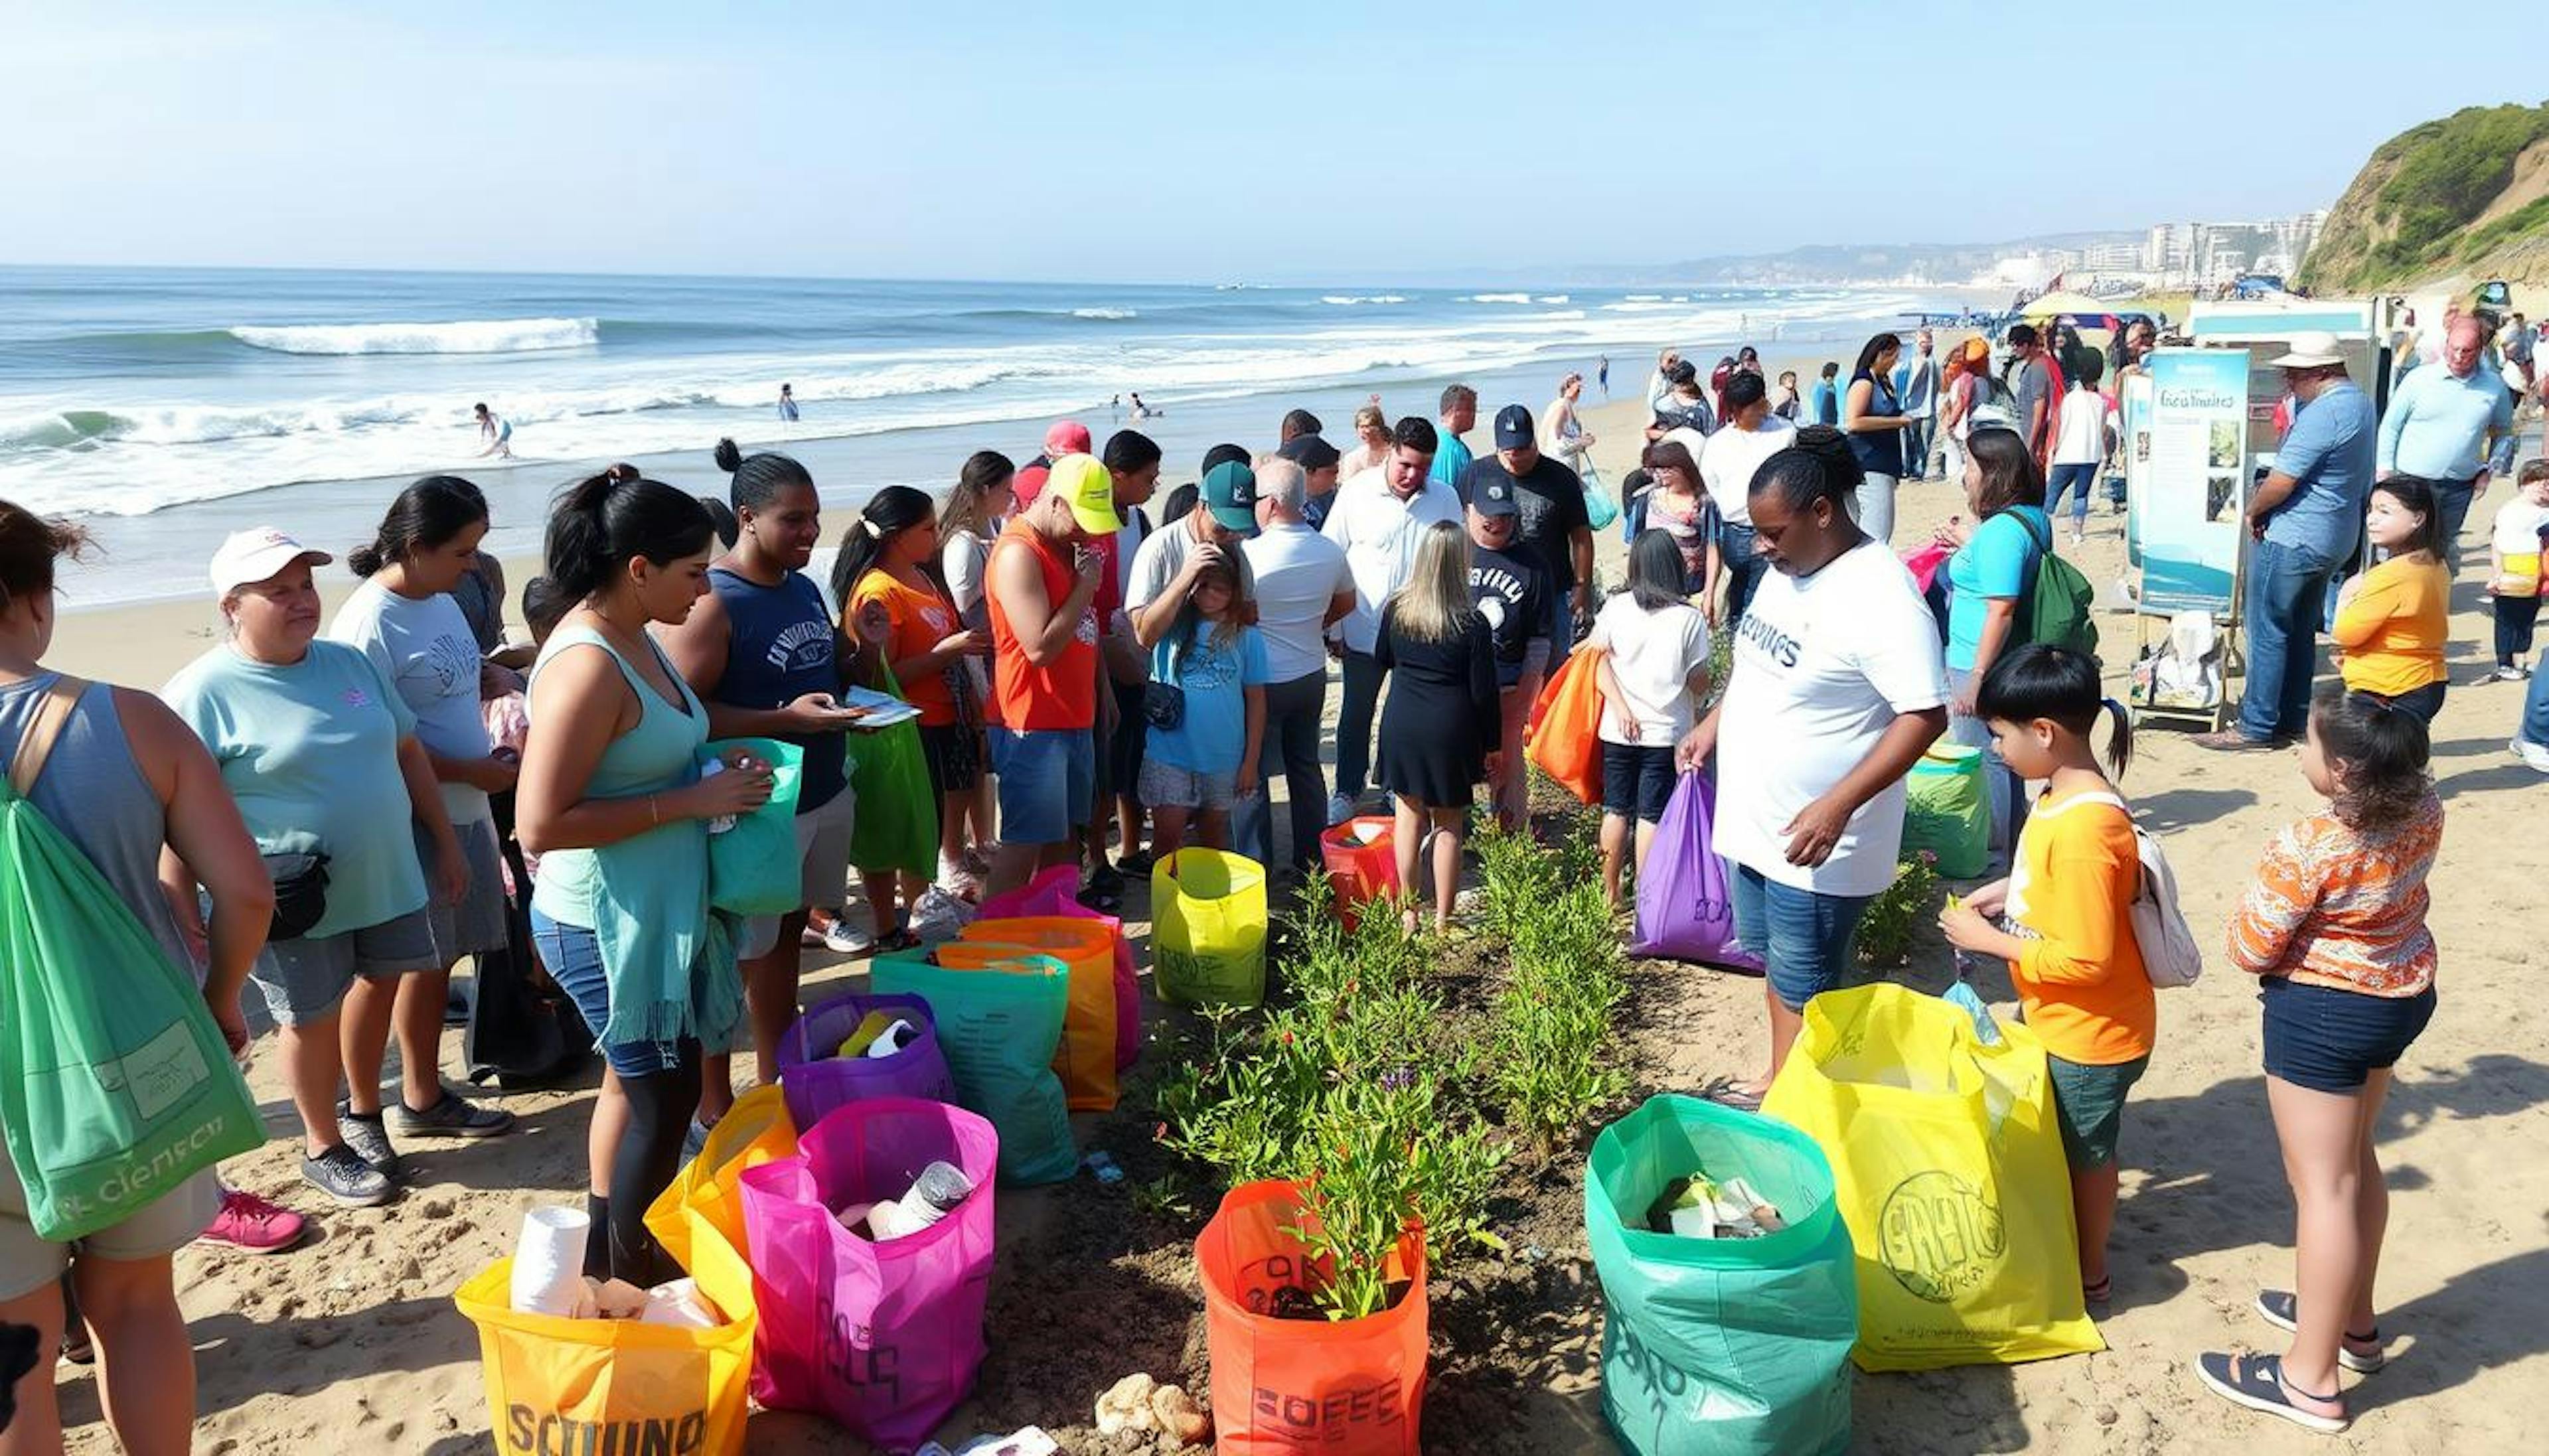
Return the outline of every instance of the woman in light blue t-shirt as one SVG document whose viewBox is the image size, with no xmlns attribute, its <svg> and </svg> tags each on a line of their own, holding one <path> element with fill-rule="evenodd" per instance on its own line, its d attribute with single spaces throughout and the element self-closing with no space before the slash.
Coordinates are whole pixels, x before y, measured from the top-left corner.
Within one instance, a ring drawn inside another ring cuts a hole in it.
<svg viewBox="0 0 2549 1456">
<path fill-rule="evenodd" d="M 2013 429 L 1979 426 L 1968 435 L 1963 483 L 1975 519 L 1952 518 L 1936 532 L 1939 543 L 1956 547 L 1944 569 L 1950 592 L 1945 662 L 1951 697 L 1948 741 L 1984 751 L 1992 805 L 1991 851 L 2004 858 L 2015 844 L 2027 811 L 2023 785 L 1999 761 L 1987 721 L 1974 712 L 1976 688 L 2003 653 L 2028 641 L 2021 612 L 2043 553 L 2051 548 L 2051 525 L 2044 508 L 2045 481 L 2033 457 Z"/>
</svg>

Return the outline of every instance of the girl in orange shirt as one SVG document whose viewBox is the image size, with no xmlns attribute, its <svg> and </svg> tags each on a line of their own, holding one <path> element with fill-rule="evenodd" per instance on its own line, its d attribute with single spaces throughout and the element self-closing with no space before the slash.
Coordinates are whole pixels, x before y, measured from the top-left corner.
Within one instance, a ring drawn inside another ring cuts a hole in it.
<svg viewBox="0 0 2549 1456">
<path fill-rule="evenodd" d="M 2069 1166 L 2084 1298 L 2101 1305 L 2113 1291 L 2106 1256 L 2120 1188 L 2117 1149 L 2125 1095 L 2146 1067 L 2155 1041 L 2156 1003 L 2128 915 L 2139 885 L 2140 861 L 2130 813 L 2108 774 L 2101 772 L 2089 738 L 2102 711 L 2116 714 L 2108 761 L 2119 777 L 2130 757 L 2130 728 L 2123 707 L 2104 696 L 2096 661 L 2065 649 L 2029 643 L 2001 656 L 1976 693 L 1976 713 L 1988 722 L 1999 756 L 2018 778 L 2047 782 L 2019 837 L 2009 878 L 1980 888 L 1939 915 L 1940 930 L 1957 949 L 2006 958 L 2029 1025 L 2045 1046 L 2055 1106 Z"/>
<path fill-rule="evenodd" d="M 2439 514 L 2431 483 L 2416 476 L 2395 475 L 2373 487 L 2366 511 L 2365 534 L 2387 557 L 2349 582 L 2339 595 L 2331 632 L 2346 688 L 2379 695 L 2429 725 L 2442 704 L 2447 677 L 2444 662 L 2450 577 L 2442 562 Z"/>
</svg>

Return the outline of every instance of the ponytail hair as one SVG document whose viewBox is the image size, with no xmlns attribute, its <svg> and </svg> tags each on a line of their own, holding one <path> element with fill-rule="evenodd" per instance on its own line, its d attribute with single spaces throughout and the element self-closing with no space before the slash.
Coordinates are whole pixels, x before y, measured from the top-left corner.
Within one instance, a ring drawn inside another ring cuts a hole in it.
<svg viewBox="0 0 2549 1456">
<path fill-rule="evenodd" d="M 2427 771 L 2431 747 L 2426 722 L 2378 693 L 2345 690 L 2341 682 L 2329 682 L 2314 697 L 2310 723 L 2337 782 L 2330 806 L 2338 819 L 2353 828 L 2371 833 L 2391 829 L 2410 818 L 2431 788 Z"/>
<path fill-rule="evenodd" d="M 724 501 L 711 495 L 702 495 L 695 499 L 708 514 L 713 534 L 722 548 L 732 549 L 740 537 L 740 521 L 734 510 Z"/>
<path fill-rule="evenodd" d="M 567 601 L 585 601 L 607 588 L 632 560 L 641 557 L 658 566 L 706 552 L 715 538 L 714 519 L 703 501 L 663 483 L 642 478 L 634 466 L 622 463 L 569 486 L 555 500 L 546 531 L 547 574 Z"/>
<path fill-rule="evenodd" d="M 925 492 L 899 485 L 882 488 L 866 502 L 836 555 L 832 577 L 833 598 L 846 612 L 860 581 L 878 565 L 887 540 L 913 527 L 934 521 L 934 506 Z"/>
<path fill-rule="evenodd" d="M 2002 654 L 1977 688 L 1975 706 L 1979 718 L 2022 724 L 2044 718 L 2087 741 L 2101 712 L 2113 712 L 2114 724 L 2107 755 L 2111 776 L 2122 777 L 2131 758 L 2131 731 L 2128 714 L 2122 704 L 2104 694 L 2096 660 L 2068 649 L 2029 642 Z"/>
<path fill-rule="evenodd" d="M 744 456 L 731 438 L 720 438 L 711 457 L 718 469 L 731 476 L 728 498 L 732 513 L 748 510 L 759 511 L 769 508 L 786 489 L 801 486 L 812 493 L 814 482 L 804 467 L 790 456 L 773 452 L 760 452 Z M 720 531 L 728 546 L 734 543 L 734 535 Z"/>
<path fill-rule="evenodd" d="M 455 476 L 437 475 L 421 478 L 402 491 L 387 510 L 372 542 L 351 549 L 346 562 L 357 577 L 370 578 L 384 567 L 404 561 L 414 550 L 440 547 L 471 525 L 487 522 L 490 513 L 483 494 L 473 483 Z"/>
<path fill-rule="evenodd" d="M 992 493 L 1014 481 L 1015 465 L 1005 456 L 996 451 L 981 450 L 968 457 L 939 516 L 941 535 L 951 535 L 959 530 L 980 533 L 989 527 L 988 501 Z"/>
</svg>

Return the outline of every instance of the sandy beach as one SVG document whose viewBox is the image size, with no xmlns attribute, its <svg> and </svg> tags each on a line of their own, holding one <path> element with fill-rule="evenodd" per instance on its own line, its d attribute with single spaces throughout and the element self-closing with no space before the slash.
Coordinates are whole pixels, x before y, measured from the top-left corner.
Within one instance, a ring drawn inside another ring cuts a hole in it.
<svg viewBox="0 0 2549 1456">
<path fill-rule="evenodd" d="M 2504 752 L 2521 707 L 2519 685 L 2455 686 L 2436 726 L 2434 768 L 2448 815 L 2431 921 L 2442 952 L 2441 1010 L 2400 1070 L 2382 1132 L 2394 1202 L 2381 1288 L 2384 1327 L 2400 1340 L 2385 1373 L 2347 1379 L 2356 1424 L 2331 1441 L 2233 1410 L 2201 1393 L 2188 1364 L 2200 1349 L 2282 1344 L 2247 1309 L 2256 1288 L 2290 1283 L 2292 1213 L 2264 1104 L 2254 988 L 2218 958 L 2220 933 L 2268 836 L 2313 803 L 2291 753 L 2215 756 L 2156 726 L 2141 735 L 2124 790 L 2166 841 L 2190 921 L 2217 960 L 2200 986 L 2162 995 L 2160 1044 L 2129 1112 L 2107 1352 L 2026 1366 L 1856 1378 L 1856 1451 L 2230 1453 L 2538 1450 L 2528 1405 L 2549 1398 L 2549 1030 L 2530 978 L 2547 966 L 2530 899 L 2549 861 L 2537 834 L 2542 780 Z M 580 1192 L 592 1086 L 505 1097 L 522 1131 L 483 1144 L 418 1148 L 405 1195 L 378 1211 L 329 1209 L 298 1180 L 288 1105 L 270 1041 L 256 1046 L 250 1077 L 276 1140 L 228 1168 L 239 1184 L 312 1215 L 320 1231 L 302 1248 L 261 1260 L 194 1248 L 178 1255 L 179 1282 L 199 1355 L 198 1451 L 252 1456 L 330 1447 L 448 1456 L 492 1450 L 475 1334 L 449 1302 L 459 1283 L 508 1251 L 523 1209 Z M 1120 1217 L 1121 1198 L 1085 1181 L 999 1197 L 1001 1255 L 991 1307 L 991 1359 L 1038 1372 L 956 1413 L 942 1439 L 1035 1423 L 1078 1428 L 1071 1450 L 1107 1450 L 1086 1433 L 1091 1399 L 1144 1358 L 1201 1367 L 1203 1322 L 1191 1271 L 1155 1257 L 1061 1275 L 1041 1265 L 1057 1228 Z M 1634 1068 L 1641 1088 L 1685 1088 L 1758 1064 L 1759 983 L 1704 970 L 1641 966 Z M 49 662 L 67 671 L 152 688 L 218 638 L 217 613 L 203 598 L 66 614 Z M 1566 1330 L 1518 1430 L 1464 1431 L 1427 1420 L 1428 1450 L 1599 1451 L 1598 1338 Z M 1614 403 L 1585 410 L 1604 479 L 1615 489 L 1640 444 L 1648 358 L 1613 358 Z M 1122 1290 L 1127 1333 L 1116 1349 L 1046 1347 L 1050 1301 Z M 2472 683 L 2489 660 L 2482 558 L 2462 574 L 2453 598 L 2452 678 Z M 753 1420 L 751 1450 L 775 1454 L 841 1450 L 854 1444 L 819 1418 L 765 1413 Z M 111 1451 L 89 1373 L 65 1366 L 59 1380 L 72 1452 Z M 1895 546 L 1908 547 L 1964 504 L 1958 487 L 1906 484 Z M 2122 522 L 2102 507 L 2075 558 L 2100 585 L 2124 574 Z M 2130 617 L 2108 614 L 2099 625 L 2118 696 L 2135 638 Z M 864 982 L 860 967 L 809 956 L 807 998 Z M 1146 1138 L 1140 1090 L 1086 1137 Z M 1934 932 L 1914 952 L 1914 972 L 1944 963 Z M 1769 360 L 1811 382 L 1818 358 Z M 1617 578 L 1617 531 L 1602 542 L 1606 572 Z M 518 553 L 508 563 L 517 590 L 532 564 Z M 1555 1256 L 1583 1259 L 1581 1229 Z M 456 1031 L 444 1041 L 447 1075 L 460 1055 Z M 2491 491 L 2473 533 L 2503 497 Z"/>
</svg>

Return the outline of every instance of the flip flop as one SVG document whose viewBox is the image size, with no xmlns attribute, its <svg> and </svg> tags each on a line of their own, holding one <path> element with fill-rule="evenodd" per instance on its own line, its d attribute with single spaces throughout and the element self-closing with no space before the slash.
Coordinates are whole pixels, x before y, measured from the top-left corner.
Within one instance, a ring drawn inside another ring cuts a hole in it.
<svg viewBox="0 0 2549 1456">
<path fill-rule="evenodd" d="M 1764 1094 L 1747 1091 L 1739 1087 L 1731 1077 L 1721 1077 L 1708 1084 L 1701 1092 L 1702 1099 L 1737 1111 L 1758 1113 Z"/>
<path fill-rule="evenodd" d="M 2372 1331 L 2360 1334 L 2343 1330 L 2338 1353 L 2339 1364 L 2348 1370 L 2362 1375 L 2376 1372 L 2387 1366 L 2385 1343 L 2376 1324 Z M 2298 1302 L 2296 1293 L 2280 1290 L 2260 1290 L 2253 1306 L 2260 1318 L 2273 1326 L 2288 1332 L 2298 1332 Z M 2372 1353 L 2363 1354 L 2350 1347 L 2356 1345 L 2371 1346 Z"/>
<path fill-rule="evenodd" d="M 2349 1415 L 2325 1416 L 2300 1409 L 2290 1398 L 2299 1388 L 2290 1387 L 2282 1372 L 2279 1356 L 2268 1354 L 2241 1354 L 2207 1352 L 2200 1355 L 2195 1366 L 2202 1384 L 2226 1400 L 2250 1410 L 2284 1418 L 2311 1430 L 2326 1434 L 2339 1433 L 2348 1428 Z M 2336 1403 L 2342 1392 L 2313 1398 L 2307 1392 L 2297 1392 L 2312 1399 Z"/>
</svg>

